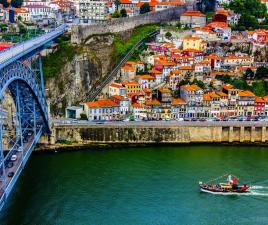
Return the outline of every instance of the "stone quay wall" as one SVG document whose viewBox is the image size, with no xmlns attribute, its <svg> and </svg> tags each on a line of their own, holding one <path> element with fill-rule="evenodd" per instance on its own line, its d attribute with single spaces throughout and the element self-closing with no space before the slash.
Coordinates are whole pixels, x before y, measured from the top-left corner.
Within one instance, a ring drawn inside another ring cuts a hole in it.
<svg viewBox="0 0 268 225">
<path fill-rule="evenodd" d="M 183 6 L 175 7 L 160 11 L 148 13 L 132 17 L 124 18 L 113 19 L 104 23 L 96 24 L 86 24 L 72 25 L 71 29 L 72 31 L 71 39 L 72 43 L 76 44 L 80 44 L 87 40 L 90 37 L 94 35 L 100 35 L 110 33 L 119 33 L 134 29 L 134 28 L 142 25 L 162 23 L 165 22 L 179 19 L 181 14 L 187 10 L 187 8 L 192 8 L 192 5 Z"/>
<path fill-rule="evenodd" d="M 106 124 L 86 125 L 58 125 L 53 127 L 51 136 L 49 138 L 43 137 L 42 143 L 54 145 L 59 140 L 67 140 L 78 144 L 105 143 L 120 143 L 124 144 L 128 143 L 139 144 L 166 143 L 219 143 L 223 142 L 228 143 L 236 142 L 245 143 L 268 143 L 268 124 L 247 125 L 243 126 L 239 125 L 204 125 L 199 123 L 199 125 L 156 125 L 158 124 L 150 125 L 110 125 Z"/>
</svg>

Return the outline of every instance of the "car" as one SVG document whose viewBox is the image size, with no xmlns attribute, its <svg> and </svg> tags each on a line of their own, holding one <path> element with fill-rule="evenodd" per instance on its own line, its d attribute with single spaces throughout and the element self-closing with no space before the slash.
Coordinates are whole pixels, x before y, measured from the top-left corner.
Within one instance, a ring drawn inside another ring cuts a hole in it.
<svg viewBox="0 0 268 225">
<path fill-rule="evenodd" d="M 6 166 L 8 168 L 12 168 L 14 164 L 12 163 L 14 162 L 9 161 Z"/>
<path fill-rule="evenodd" d="M 180 121 L 184 121 L 184 119 L 182 118 L 178 118 L 175 120 Z"/>
<path fill-rule="evenodd" d="M 191 119 L 189 118 L 184 118 L 184 121 L 191 121 Z"/>
<path fill-rule="evenodd" d="M 22 152 L 23 151 L 23 147 L 21 145 L 17 150 L 18 152 Z"/>
<path fill-rule="evenodd" d="M 204 118 L 200 118 L 200 120 L 198 121 L 204 122 L 207 120 Z"/>
<path fill-rule="evenodd" d="M 8 177 L 13 177 L 14 176 L 14 172 L 9 172 L 8 175 Z"/>
<path fill-rule="evenodd" d="M 191 121 L 197 121 L 197 118 L 192 118 Z"/>
<path fill-rule="evenodd" d="M 17 155 L 12 155 L 10 160 L 12 161 L 16 161 L 17 159 Z"/>
<path fill-rule="evenodd" d="M 104 122 L 98 122 L 95 124 L 104 124 Z"/>
</svg>

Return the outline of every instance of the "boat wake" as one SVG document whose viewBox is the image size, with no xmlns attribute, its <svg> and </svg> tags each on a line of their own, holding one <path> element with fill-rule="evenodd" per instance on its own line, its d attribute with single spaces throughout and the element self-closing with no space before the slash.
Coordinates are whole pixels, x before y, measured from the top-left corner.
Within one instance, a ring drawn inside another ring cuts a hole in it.
<svg viewBox="0 0 268 225">
<path fill-rule="evenodd" d="M 211 193 L 209 194 L 218 195 L 229 195 L 242 196 L 240 195 L 247 196 L 267 196 L 268 198 L 268 192 L 268 187 L 260 186 L 254 186 L 250 188 L 249 192 L 237 193 L 239 192 L 217 192 L 206 190 L 202 190 L 202 192 Z M 261 190 L 265 190 L 263 189 L 267 189 L 267 190 L 263 191 L 259 191 Z"/>
</svg>

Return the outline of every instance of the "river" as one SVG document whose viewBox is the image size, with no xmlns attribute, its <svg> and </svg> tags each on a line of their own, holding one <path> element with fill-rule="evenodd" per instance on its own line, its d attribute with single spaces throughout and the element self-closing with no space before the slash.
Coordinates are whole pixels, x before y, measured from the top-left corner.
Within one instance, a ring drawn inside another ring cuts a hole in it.
<svg viewBox="0 0 268 225">
<path fill-rule="evenodd" d="M 0 225 L 181 225 L 237 225 L 268 224 L 268 154 L 267 147 L 245 146 L 203 145 L 182 145 L 174 147 L 148 147 L 104 150 L 33 154 L 28 162 L 26 167 L 16 186 L 7 206 L 0 214 Z M 251 182 L 255 185 L 252 195 L 225 196 L 200 193 L 198 187 L 199 180 L 205 181 L 226 173 L 232 173 L 238 176 L 245 182 Z"/>
</svg>

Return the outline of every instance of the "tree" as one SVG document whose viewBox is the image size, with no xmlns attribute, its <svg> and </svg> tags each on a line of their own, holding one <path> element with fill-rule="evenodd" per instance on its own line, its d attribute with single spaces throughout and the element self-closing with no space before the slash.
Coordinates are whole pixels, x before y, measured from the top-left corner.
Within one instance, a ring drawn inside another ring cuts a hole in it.
<svg viewBox="0 0 268 225">
<path fill-rule="evenodd" d="M 0 0 L 0 4 L 4 5 L 2 6 L 6 8 L 9 7 L 9 2 L 8 4 L 7 0 Z"/>
<path fill-rule="evenodd" d="M 173 35 L 169 32 L 166 32 L 165 37 L 165 38 L 170 39 L 172 36 Z"/>
<path fill-rule="evenodd" d="M 258 21 L 256 17 L 247 13 L 243 13 L 240 18 L 237 26 L 239 27 L 243 26 L 247 28 L 254 29 L 258 28 L 259 26 L 259 25 Z"/>
<path fill-rule="evenodd" d="M 256 73 L 256 79 L 261 79 L 268 78 L 268 67 L 265 67 L 261 66 L 263 67 L 258 67 Z"/>
<path fill-rule="evenodd" d="M 258 96 L 265 96 L 266 92 L 265 89 L 265 85 L 263 81 L 255 81 L 257 82 L 253 82 L 252 85 L 254 94 Z"/>
<path fill-rule="evenodd" d="M 80 120 L 88 120 L 87 115 L 85 113 L 81 113 L 80 116 Z"/>
<path fill-rule="evenodd" d="M 23 0 L 11 0 L 11 6 L 15 8 L 21 8 L 22 4 L 23 4 Z"/>
<path fill-rule="evenodd" d="M 180 22 L 177 22 L 176 27 L 179 29 L 181 29 L 182 26 Z"/>
<path fill-rule="evenodd" d="M 115 0 L 114 3 L 116 5 L 116 9 L 117 11 L 120 4 L 121 4 L 120 0 Z"/>
<path fill-rule="evenodd" d="M 144 3 L 140 8 L 140 14 L 144 14 L 150 12 L 150 7 L 148 3 Z"/>
<path fill-rule="evenodd" d="M 119 11 L 117 10 L 116 9 L 112 15 L 113 18 L 119 18 L 121 15 Z"/>
<path fill-rule="evenodd" d="M 121 9 L 120 11 L 121 17 L 127 17 L 127 13 L 126 9 Z"/>
<path fill-rule="evenodd" d="M 253 79 L 254 77 L 254 72 L 250 69 L 248 68 L 245 73 L 246 80 L 247 79 Z"/>
</svg>

